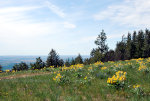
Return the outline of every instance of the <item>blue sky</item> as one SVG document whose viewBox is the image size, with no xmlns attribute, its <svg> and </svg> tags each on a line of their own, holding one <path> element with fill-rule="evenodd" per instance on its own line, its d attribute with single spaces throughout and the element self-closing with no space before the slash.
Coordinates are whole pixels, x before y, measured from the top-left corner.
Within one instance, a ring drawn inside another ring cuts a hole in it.
<svg viewBox="0 0 150 101">
<path fill-rule="evenodd" d="M 125 35 L 129 32 L 133 32 L 135 30 L 145 29 L 150 27 L 150 0 L 0 0 L 0 55 L 47 55 L 53 47 L 60 55 L 77 55 L 79 52 L 82 55 L 89 55 L 92 48 L 96 47 L 94 41 L 103 28 L 107 36 L 107 42 L 110 48 L 114 50 L 116 42 L 121 40 L 121 37 L 124 33 Z"/>
</svg>

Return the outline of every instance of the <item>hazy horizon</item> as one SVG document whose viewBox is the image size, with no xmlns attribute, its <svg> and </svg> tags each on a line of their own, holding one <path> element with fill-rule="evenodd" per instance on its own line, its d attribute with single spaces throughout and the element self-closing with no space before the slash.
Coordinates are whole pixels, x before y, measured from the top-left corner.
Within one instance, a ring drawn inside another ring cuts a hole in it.
<svg viewBox="0 0 150 101">
<path fill-rule="evenodd" d="M 46 54 L 45 56 L 41 56 L 39 55 L 37 56 L 0 56 L 0 66 L 1 64 L 3 68 L 1 69 L 5 70 L 8 69 L 12 69 L 14 64 L 15 64 L 19 63 L 24 62 L 28 64 L 33 63 L 36 61 L 36 58 L 41 57 L 41 59 L 45 62 L 47 58 Z M 76 57 L 78 55 L 59 55 L 59 58 L 64 60 L 65 62 L 68 58 L 69 59 L 71 60 L 71 59 Z M 89 58 L 91 56 L 87 55 L 81 55 L 84 61 L 85 58 Z"/>
</svg>

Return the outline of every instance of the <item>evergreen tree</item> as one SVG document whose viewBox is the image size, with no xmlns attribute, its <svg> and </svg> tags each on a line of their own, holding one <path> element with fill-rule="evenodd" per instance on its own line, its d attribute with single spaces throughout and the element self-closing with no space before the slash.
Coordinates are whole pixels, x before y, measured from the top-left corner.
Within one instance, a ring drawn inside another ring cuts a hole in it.
<svg viewBox="0 0 150 101">
<path fill-rule="evenodd" d="M 115 51 L 115 60 L 125 60 L 125 56 L 126 44 L 124 36 L 122 37 L 122 41 L 117 43 Z"/>
<path fill-rule="evenodd" d="M 27 68 L 29 68 L 27 64 L 23 62 L 22 62 L 18 64 L 16 64 L 13 66 L 13 70 L 17 71 L 16 70 L 18 71 L 27 70 L 29 69 Z"/>
<path fill-rule="evenodd" d="M 94 56 L 90 58 L 92 59 L 90 59 L 91 63 L 93 63 L 99 61 L 103 61 L 104 57 L 104 54 L 101 54 L 99 51 L 99 49 L 95 49 Z"/>
<path fill-rule="evenodd" d="M 106 53 L 105 57 L 105 61 L 114 61 L 115 59 L 115 54 L 114 50 L 110 50 Z"/>
<path fill-rule="evenodd" d="M 90 63 L 89 59 L 87 57 L 84 61 L 84 65 L 89 65 Z"/>
<path fill-rule="evenodd" d="M 75 64 L 83 64 L 83 60 L 80 54 L 75 58 Z"/>
<path fill-rule="evenodd" d="M 107 54 L 108 48 L 108 46 L 106 44 L 106 40 L 107 38 L 105 33 L 103 29 L 102 31 L 98 36 L 95 42 L 95 44 L 99 47 L 97 48 L 101 55 L 100 60 L 103 61 L 103 59 L 106 52 Z M 95 56 L 95 55 L 94 54 L 94 56 Z M 99 54 L 99 56 L 100 56 L 100 55 Z"/>
<path fill-rule="evenodd" d="M 93 63 L 98 61 L 102 61 L 103 56 L 100 52 L 98 48 L 94 49 L 93 48 L 90 54 L 91 58 L 89 59 L 90 63 Z"/>
<path fill-rule="evenodd" d="M 103 29 L 101 33 L 100 34 L 100 36 L 99 34 L 95 42 L 96 46 L 97 45 L 100 52 L 101 54 L 102 52 L 102 54 L 107 52 L 108 50 L 108 46 L 106 44 L 106 40 L 107 38 L 105 33 Z"/>
<path fill-rule="evenodd" d="M 69 67 L 71 65 L 70 62 L 69 58 L 68 58 L 65 63 L 65 66 Z"/>
<path fill-rule="evenodd" d="M 138 43 L 136 47 L 137 47 L 137 54 L 138 58 L 142 58 L 143 57 L 143 53 L 144 43 L 144 32 L 142 30 L 138 32 L 137 41 Z"/>
<path fill-rule="evenodd" d="M 54 66 L 54 67 L 58 67 L 59 65 L 59 57 L 54 49 L 52 49 L 49 54 L 46 62 L 47 67 Z"/>
<path fill-rule="evenodd" d="M 131 59 L 131 54 L 132 56 L 131 52 L 132 44 L 130 43 L 132 43 L 131 39 L 131 35 L 132 34 L 128 33 L 126 46 L 126 50 L 125 59 L 128 59 L 126 60 Z"/>
<path fill-rule="evenodd" d="M 150 32 L 147 28 L 145 31 L 144 47 L 143 48 L 143 57 L 145 58 L 150 57 Z"/>
<path fill-rule="evenodd" d="M 17 71 L 15 70 L 20 71 L 20 68 L 18 64 L 16 64 L 14 65 L 12 70 L 14 70 Z"/>
<path fill-rule="evenodd" d="M 134 59 L 132 58 L 137 58 L 138 57 L 137 52 L 137 47 L 136 47 L 138 43 L 137 42 L 137 35 L 135 30 L 133 33 L 131 45 L 131 58 Z"/>
<path fill-rule="evenodd" d="M 2 71 L 2 66 L 0 64 L 0 71 Z"/>
<path fill-rule="evenodd" d="M 61 68 L 64 64 L 64 62 L 61 58 L 59 61 L 59 66 L 61 66 Z"/>
<path fill-rule="evenodd" d="M 95 52 L 97 51 L 93 48 L 90 54 L 91 57 L 94 57 Z"/>
<path fill-rule="evenodd" d="M 72 57 L 71 64 L 71 65 L 75 65 L 75 61 Z"/>
<path fill-rule="evenodd" d="M 45 64 L 39 56 L 37 59 L 36 57 L 36 62 L 34 64 L 30 64 L 30 66 L 34 69 L 41 69 L 45 67 Z"/>
</svg>

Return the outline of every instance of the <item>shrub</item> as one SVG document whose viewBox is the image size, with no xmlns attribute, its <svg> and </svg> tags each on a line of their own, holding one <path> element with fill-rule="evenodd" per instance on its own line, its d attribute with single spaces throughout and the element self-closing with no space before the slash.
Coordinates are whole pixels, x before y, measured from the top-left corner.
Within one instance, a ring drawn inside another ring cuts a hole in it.
<svg viewBox="0 0 150 101">
<path fill-rule="evenodd" d="M 16 64 L 13 66 L 13 70 L 18 71 L 24 70 L 28 70 L 28 68 L 29 68 L 27 64 L 23 62 L 19 63 L 21 64 Z"/>
</svg>

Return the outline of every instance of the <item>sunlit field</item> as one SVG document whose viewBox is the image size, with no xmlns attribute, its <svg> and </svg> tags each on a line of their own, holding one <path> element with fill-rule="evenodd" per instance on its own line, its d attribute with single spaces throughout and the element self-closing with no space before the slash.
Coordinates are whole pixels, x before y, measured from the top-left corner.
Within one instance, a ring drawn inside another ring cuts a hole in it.
<svg viewBox="0 0 150 101">
<path fill-rule="evenodd" d="M 140 59 L 135 59 L 115 62 L 111 61 L 103 63 L 104 62 L 99 62 L 89 65 L 85 65 L 81 64 L 73 65 L 69 67 L 63 66 L 64 67 L 54 68 L 55 67 L 44 68 L 40 70 L 36 70 L 20 71 L 21 72 L 14 71 L 10 71 L 6 70 L 6 72 L 0 73 L 0 100 L 3 101 L 59 101 L 102 101 L 106 100 L 111 101 L 123 101 L 127 100 L 136 101 L 150 101 L 150 58 L 142 59 L 144 58 L 138 58 Z M 27 77 L 16 77 L 22 75 L 26 75 L 29 74 L 34 74 Z M 15 76 L 14 79 L 10 77 Z M 33 75 L 38 74 L 40 75 Z"/>
</svg>

